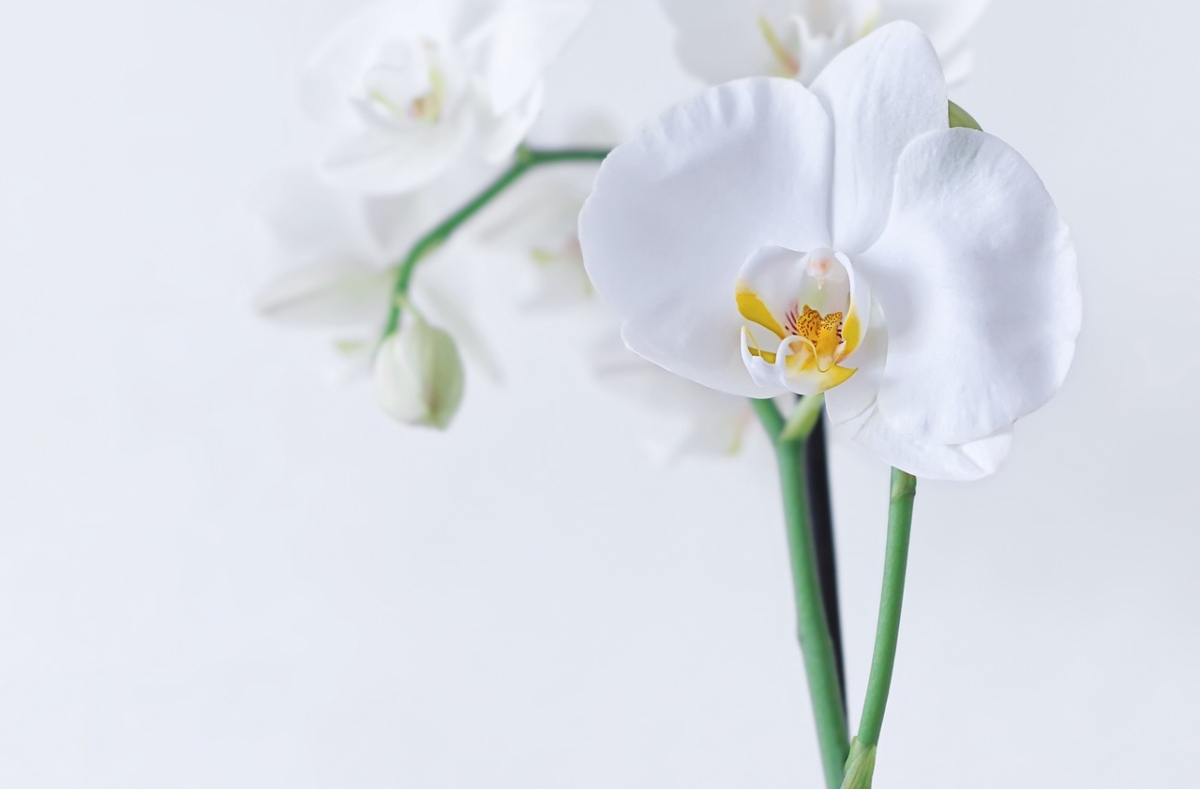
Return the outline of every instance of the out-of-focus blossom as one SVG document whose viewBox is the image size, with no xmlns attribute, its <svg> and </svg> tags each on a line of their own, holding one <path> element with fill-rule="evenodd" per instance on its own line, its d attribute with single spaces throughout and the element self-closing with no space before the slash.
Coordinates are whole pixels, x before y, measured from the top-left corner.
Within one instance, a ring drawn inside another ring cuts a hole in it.
<svg viewBox="0 0 1200 795">
<path fill-rule="evenodd" d="M 631 349 L 658 365 L 710 387 L 746 397 L 825 393 L 829 418 L 889 463 L 919 477 L 977 479 L 994 471 L 1009 450 L 1013 423 L 1046 403 L 1061 385 L 1073 357 L 1082 314 L 1075 255 L 1070 235 L 1043 185 L 1026 160 L 999 139 L 978 130 L 948 127 L 946 91 L 937 55 L 921 30 L 899 21 L 876 31 L 835 58 L 809 89 L 794 81 L 755 77 L 713 88 L 669 111 L 605 160 L 581 217 L 581 246 L 593 285 L 623 318 L 623 337 Z"/>
<path fill-rule="evenodd" d="M 965 78 L 971 67 L 971 53 L 965 38 L 988 4 L 988 0 L 711 0 L 660 0 L 676 30 L 676 53 L 687 70 L 712 85 L 747 76 L 784 76 L 808 85 L 839 52 L 883 25 L 900 20 L 912 21 L 926 32 L 941 59 L 947 82 L 953 84 Z"/>
<path fill-rule="evenodd" d="M 317 51 L 310 64 L 307 94 L 315 114 L 332 128 L 336 140 L 318 166 L 320 175 L 333 186 L 360 193 L 385 194 L 409 191 L 436 179 L 465 156 L 496 162 L 512 154 L 542 109 L 544 73 L 586 16 L 589 0 L 380 0 L 345 21 Z"/>
<path fill-rule="evenodd" d="M 750 403 L 744 398 L 702 386 L 651 363 L 627 349 L 620 338 L 620 319 L 609 309 L 604 307 L 604 330 L 597 334 L 585 353 L 600 384 L 613 393 L 639 405 L 655 418 L 653 430 L 646 435 L 645 448 L 652 458 L 663 463 L 671 463 L 688 456 L 731 456 L 741 452 L 747 429 L 754 417 Z"/>
<path fill-rule="evenodd" d="M 397 266 L 415 240 L 455 205 L 454 195 L 428 191 L 385 199 L 366 199 L 333 192 L 306 174 L 292 174 L 273 182 L 264 192 L 261 211 L 276 252 L 278 276 L 259 293 L 257 310 L 269 320 L 292 325 L 324 327 L 335 331 L 336 377 L 340 379 L 371 373 L 391 304 Z M 432 323 L 449 331 L 470 357 L 492 377 L 500 378 L 495 358 L 470 320 L 470 308 L 462 304 L 470 299 L 470 257 L 452 242 L 425 260 L 409 291 L 409 301 Z"/>
<path fill-rule="evenodd" d="M 496 205 L 480 231 L 479 240 L 486 248 L 513 250 L 527 267 L 524 307 L 532 313 L 570 314 L 573 327 L 584 330 L 583 356 L 602 387 L 645 408 L 656 420 L 646 442 L 647 451 L 656 459 L 667 463 L 689 455 L 731 455 L 740 451 L 746 428 L 754 416 L 747 400 L 698 385 L 654 365 L 627 350 L 620 339 L 620 318 L 599 300 L 585 270 L 578 234 L 578 215 L 591 190 L 596 174 L 595 164 L 569 164 L 528 176 Z M 570 125 L 567 138 L 578 146 L 611 147 L 620 137 L 615 125 L 603 118 L 587 118 Z"/>
</svg>

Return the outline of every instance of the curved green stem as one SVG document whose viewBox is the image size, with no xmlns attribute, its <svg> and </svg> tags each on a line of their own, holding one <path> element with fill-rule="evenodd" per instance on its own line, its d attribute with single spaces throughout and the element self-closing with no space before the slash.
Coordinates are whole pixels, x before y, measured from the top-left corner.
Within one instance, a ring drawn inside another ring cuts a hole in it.
<svg viewBox="0 0 1200 795">
<path fill-rule="evenodd" d="M 416 267 L 423 258 L 449 239 L 460 226 L 475 215 L 532 169 L 553 163 L 603 160 L 610 151 L 606 149 L 584 149 L 538 150 L 522 147 L 517 152 L 516 159 L 512 166 L 476 196 L 415 243 L 399 266 L 392 294 L 398 298 L 406 295 Z M 398 327 L 401 310 L 401 301 L 394 299 L 384 331 L 384 337 L 393 333 Z"/>
<path fill-rule="evenodd" d="M 882 591 L 875 643 L 864 706 L 855 745 L 862 753 L 870 755 L 870 766 L 852 780 L 848 774 L 846 786 L 857 788 L 870 787 L 873 772 L 874 754 L 879 738 L 893 675 L 906 574 L 916 482 L 915 477 L 900 470 L 892 468 L 890 503 Z"/>
<path fill-rule="evenodd" d="M 823 607 L 809 518 L 802 439 L 785 440 L 781 437 L 785 426 L 784 419 L 772 400 L 751 400 L 755 410 L 776 451 L 787 527 L 797 618 L 797 633 L 805 664 L 827 786 L 836 787 L 841 783 L 848 750 L 848 734 L 832 641 Z"/>
</svg>

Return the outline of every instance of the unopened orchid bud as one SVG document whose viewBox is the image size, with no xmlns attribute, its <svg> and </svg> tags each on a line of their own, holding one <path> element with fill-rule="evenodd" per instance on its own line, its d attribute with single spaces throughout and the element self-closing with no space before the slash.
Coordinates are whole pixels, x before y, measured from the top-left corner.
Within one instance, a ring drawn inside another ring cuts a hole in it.
<svg viewBox="0 0 1200 795">
<path fill-rule="evenodd" d="M 377 400 L 386 411 L 401 422 L 444 429 L 450 424 L 461 402 L 464 389 L 464 368 L 456 343 L 447 332 L 430 324 L 414 312 L 408 312 L 399 330 L 385 338 L 375 358 L 374 377 Z"/>
</svg>

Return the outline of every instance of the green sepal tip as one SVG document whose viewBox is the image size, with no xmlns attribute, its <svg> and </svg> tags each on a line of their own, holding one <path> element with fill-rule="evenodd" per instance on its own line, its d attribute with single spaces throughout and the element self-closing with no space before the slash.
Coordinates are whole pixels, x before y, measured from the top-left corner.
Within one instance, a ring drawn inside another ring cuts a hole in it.
<svg viewBox="0 0 1200 795">
<path fill-rule="evenodd" d="M 980 124 L 964 109 L 952 101 L 949 101 L 949 127 L 963 127 L 972 129 L 982 131 Z"/>
<path fill-rule="evenodd" d="M 802 396 L 795 406 L 780 434 L 780 440 L 785 441 L 803 441 L 807 439 L 815 427 L 824 405 L 824 394 L 819 394 Z"/>
</svg>

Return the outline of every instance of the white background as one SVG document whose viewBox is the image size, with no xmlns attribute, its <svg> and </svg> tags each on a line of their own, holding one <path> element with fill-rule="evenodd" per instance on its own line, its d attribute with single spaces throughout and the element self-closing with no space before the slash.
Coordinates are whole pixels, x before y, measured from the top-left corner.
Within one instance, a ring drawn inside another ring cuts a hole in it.
<svg viewBox="0 0 1200 795">
<path fill-rule="evenodd" d="M 460 418 L 447 435 L 402 428 L 375 409 L 369 389 L 327 386 L 301 337 L 258 321 L 249 305 L 266 274 L 255 250 L 250 198 L 264 181 L 313 153 L 294 89 L 303 53 L 350 4 L 227 0 L 6 2 L 0 12 L 0 727 L 0 785 L 276 785 L 814 786 L 821 780 L 800 660 L 794 644 L 787 564 L 772 464 L 759 444 L 734 461 L 696 461 L 662 470 L 642 455 L 645 414 L 598 389 L 572 346 L 498 294 L 485 321 L 508 374 L 502 389 L 473 378 Z M 1013 454 L 1000 474 L 979 484 L 921 484 L 899 660 L 875 778 L 880 786 L 1197 785 L 1200 513 L 1197 508 L 1200 162 L 1197 156 L 1200 3 L 997 0 L 975 34 L 977 69 L 954 98 L 1027 156 L 1044 178 L 1078 240 L 1086 323 L 1074 369 L 1058 400 L 1020 425 Z M 668 27 L 650 0 L 603 0 L 550 81 L 550 112 L 609 107 L 630 125 L 697 87 L 673 65 Z M 881 570 L 887 470 L 850 445 L 835 446 L 836 510 L 853 716 L 865 685 Z"/>
</svg>

